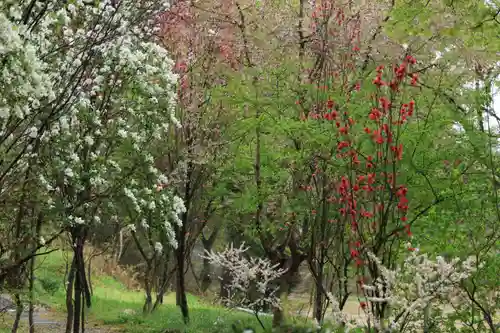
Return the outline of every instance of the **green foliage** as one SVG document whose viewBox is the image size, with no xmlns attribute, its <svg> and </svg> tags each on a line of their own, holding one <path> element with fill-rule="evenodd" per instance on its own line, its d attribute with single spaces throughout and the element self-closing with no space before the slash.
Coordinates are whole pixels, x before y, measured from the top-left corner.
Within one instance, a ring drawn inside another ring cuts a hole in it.
<svg viewBox="0 0 500 333">
<path fill-rule="evenodd" d="M 56 279 L 51 277 L 42 277 L 38 279 L 44 291 L 51 295 L 53 295 L 58 291 L 61 286 L 61 282 L 60 279 Z"/>
</svg>

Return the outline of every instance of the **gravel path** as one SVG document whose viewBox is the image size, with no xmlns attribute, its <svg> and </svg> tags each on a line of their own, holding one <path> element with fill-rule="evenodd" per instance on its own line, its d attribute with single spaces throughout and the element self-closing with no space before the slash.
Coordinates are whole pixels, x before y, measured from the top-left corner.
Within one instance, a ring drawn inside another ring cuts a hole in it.
<svg viewBox="0 0 500 333">
<path fill-rule="evenodd" d="M 43 307 L 36 307 L 34 314 L 34 324 L 37 332 L 52 333 L 65 333 L 65 321 L 55 317 L 49 310 Z M 0 312 L 9 316 L 15 317 L 15 306 L 9 295 L 2 294 L 0 297 Z M 118 333 L 117 329 L 108 328 L 86 327 L 85 331 L 88 333 Z M 23 325 L 27 326 L 28 320 L 28 311 L 26 310 L 22 312 L 21 320 Z"/>
</svg>

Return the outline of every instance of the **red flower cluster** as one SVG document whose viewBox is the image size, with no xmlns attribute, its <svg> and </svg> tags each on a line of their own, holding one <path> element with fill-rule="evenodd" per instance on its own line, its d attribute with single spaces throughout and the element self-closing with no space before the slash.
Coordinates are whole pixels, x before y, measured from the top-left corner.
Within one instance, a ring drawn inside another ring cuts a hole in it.
<svg viewBox="0 0 500 333">
<path fill-rule="evenodd" d="M 416 60 L 413 56 L 408 55 L 405 59 L 399 66 L 395 65 L 393 68 L 394 75 L 391 81 L 388 83 L 382 80 L 384 66 L 378 66 L 376 69 L 377 74 L 375 78 L 372 83 L 379 87 L 384 86 L 388 86 L 394 91 L 399 91 L 399 87 L 401 83 L 404 79 L 408 72 L 409 66 L 416 64 Z M 411 74 L 412 79 L 411 81 L 411 85 L 416 85 L 418 78 L 418 74 L 416 73 Z"/>
<path fill-rule="evenodd" d="M 376 154 L 363 156 L 357 151 L 355 141 L 357 137 L 353 132 L 354 121 L 350 118 L 339 116 L 339 112 L 334 110 L 334 103 L 329 100 L 326 104 L 329 110 L 323 118 L 329 120 L 335 120 L 338 133 L 337 158 L 348 159 L 349 176 L 340 177 L 337 187 L 337 199 L 327 200 L 333 204 L 337 204 L 340 217 L 350 224 L 352 239 L 350 246 L 350 255 L 358 267 L 363 265 L 362 254 L 362 243 L 366 238 L 361 236 L 368 231 L 372 233 L 387 232 L 382 225 L 388 222 L 383 220 L 388 215 L 384 213 L 389 209 L 396 209 L 399 219 L 404 225 L 407 236 L 412 236 L 407 216 L 409 205 L 407 196 L 408 188 L 403 185 L 397 185 L 396 179 L 397 173 L 377 171 L 378 166 L 383 164 L 396 163 L 402 160 L 404 149 L 403 145 L 399 140 L 399 132 L 395 128 L 404 124 L 412 117 L 415 111 L 415 104 L 413 100 L 407 103 L 402 104 L 398 111 L 393 105 L 393 101 L 383 95 L 379 97 L 375 94 L 372 98 L 376 101 L 376 106 L 372 107 L 368 114 L 368 122 L 372 124 L 364 127 L 364 132 L 370 136 L 375 145 Z M 409 65 L 416 62 L 413 57 L 407 57 L 403 63 L 395 68 L 392 79 L 387 84 L 383 77 L 384 66 L 377 67 L 377 73 L 373 83 L 378 88 L 387 85 L 394 91 L 399 91 L 399 87 L 406 77 Z M 395 196 L 390 195 L 391 190 Z M 394 221 L 397 225 L 400 221 Z"/>
</svg>

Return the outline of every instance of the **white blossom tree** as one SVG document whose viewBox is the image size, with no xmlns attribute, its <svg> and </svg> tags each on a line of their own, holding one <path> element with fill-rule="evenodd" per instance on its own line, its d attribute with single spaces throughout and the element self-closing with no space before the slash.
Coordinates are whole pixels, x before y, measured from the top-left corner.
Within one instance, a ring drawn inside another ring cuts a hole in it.
<svg viewBox="0 0 500 333">
<path fill-rule="evenodd" d="M 0 74 L 0 198 L 4 220 L 16 217 L 7 229 L 13 229 L 14 241 L 2 245 L 2 255 L 8 254 L 9 260 L 2 261 L 0 276 L 4 279 L 17 267 L 28 261 L 42 247 L 64 231 L 70 234 L 74 256 L 68 280 L 68 319 L 67 332 L 83 332 L 83 302 L 90 306 L 90 296 L 83 266 L 83 249 L 92 225 L 116 220 L 125 223 L 137 223 L 144 220 L 161 224 L 171 246 L 177 246 L 170 224 L 180 222 L 178 215 L 183 209 L 182 201 L 167 188 L 157 192 L 168 180 L 154 162 L 165 154 L 164 143 L 169 125 L 180 126 L 175 114 L 177 76 L 171 72 L 173 63 L 164 49 L 156 43 L 157 17 L 168 9 L 168 4 L 161 1 L 43 1 L 27 1 L 5 1 L 0 4 L 0 56 L 2 67 Z M 28 238 L 23 222 L 36 218 L 55 233 L 44 241 L 30 238 L 31 244 L 28 250 L 21 251 L 24 238 Z"/>
</svg>

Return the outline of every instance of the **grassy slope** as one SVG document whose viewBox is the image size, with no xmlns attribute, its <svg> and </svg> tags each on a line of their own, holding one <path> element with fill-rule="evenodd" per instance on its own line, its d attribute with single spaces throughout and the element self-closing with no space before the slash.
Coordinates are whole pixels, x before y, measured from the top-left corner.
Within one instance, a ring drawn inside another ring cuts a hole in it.
<svg viewBox="0 0 500 333">
<path fill-rule="evenodd" d="M 144 299 L 143 292 L 129 290 L 121 283 L 111 276 L 95 275 L 92 278 L 93 291 L 92 306 L 88 313 L 88 322 L 87 327 L 96 327 L 115 328 L 117 332 L 136 333 L 162 333 L 166 328 L 198 333 L 205 332 L 218 332 L 222 333 L 232 332 L 231 325 L 240 320 L 244 326 L 258 327 L 258 325 L 254 317 L 248 314 L 229 310 L 206 303 L 192 295 L 188 295 L 188 303 L 190 307 L 190 325 L 184 326 L 180 311 L 175 305 L 175 294 L 167 295 L 162 306 L 153 314 L 146 317 L 141 316 L 141 311 Z M 54 320 L 64 322 L 65 310 L 65 292 L 63 284 L 66 261 L 66 256 L 61 252 L 55 252 L 40 260 L 36 272 L 36 298 L 38 303 L 48 306 L 53 314 Z M 7 328 L 12 320 L 0 321 L 0 333 L 11 331 Z M 261 318 L 267 327 L 271 327 L 270 318 Z M 127 315 L 125 310 L 133 310 L 137 314 Z M 27 332 L 25 326 L 19 332 Z"/>
</svg>

